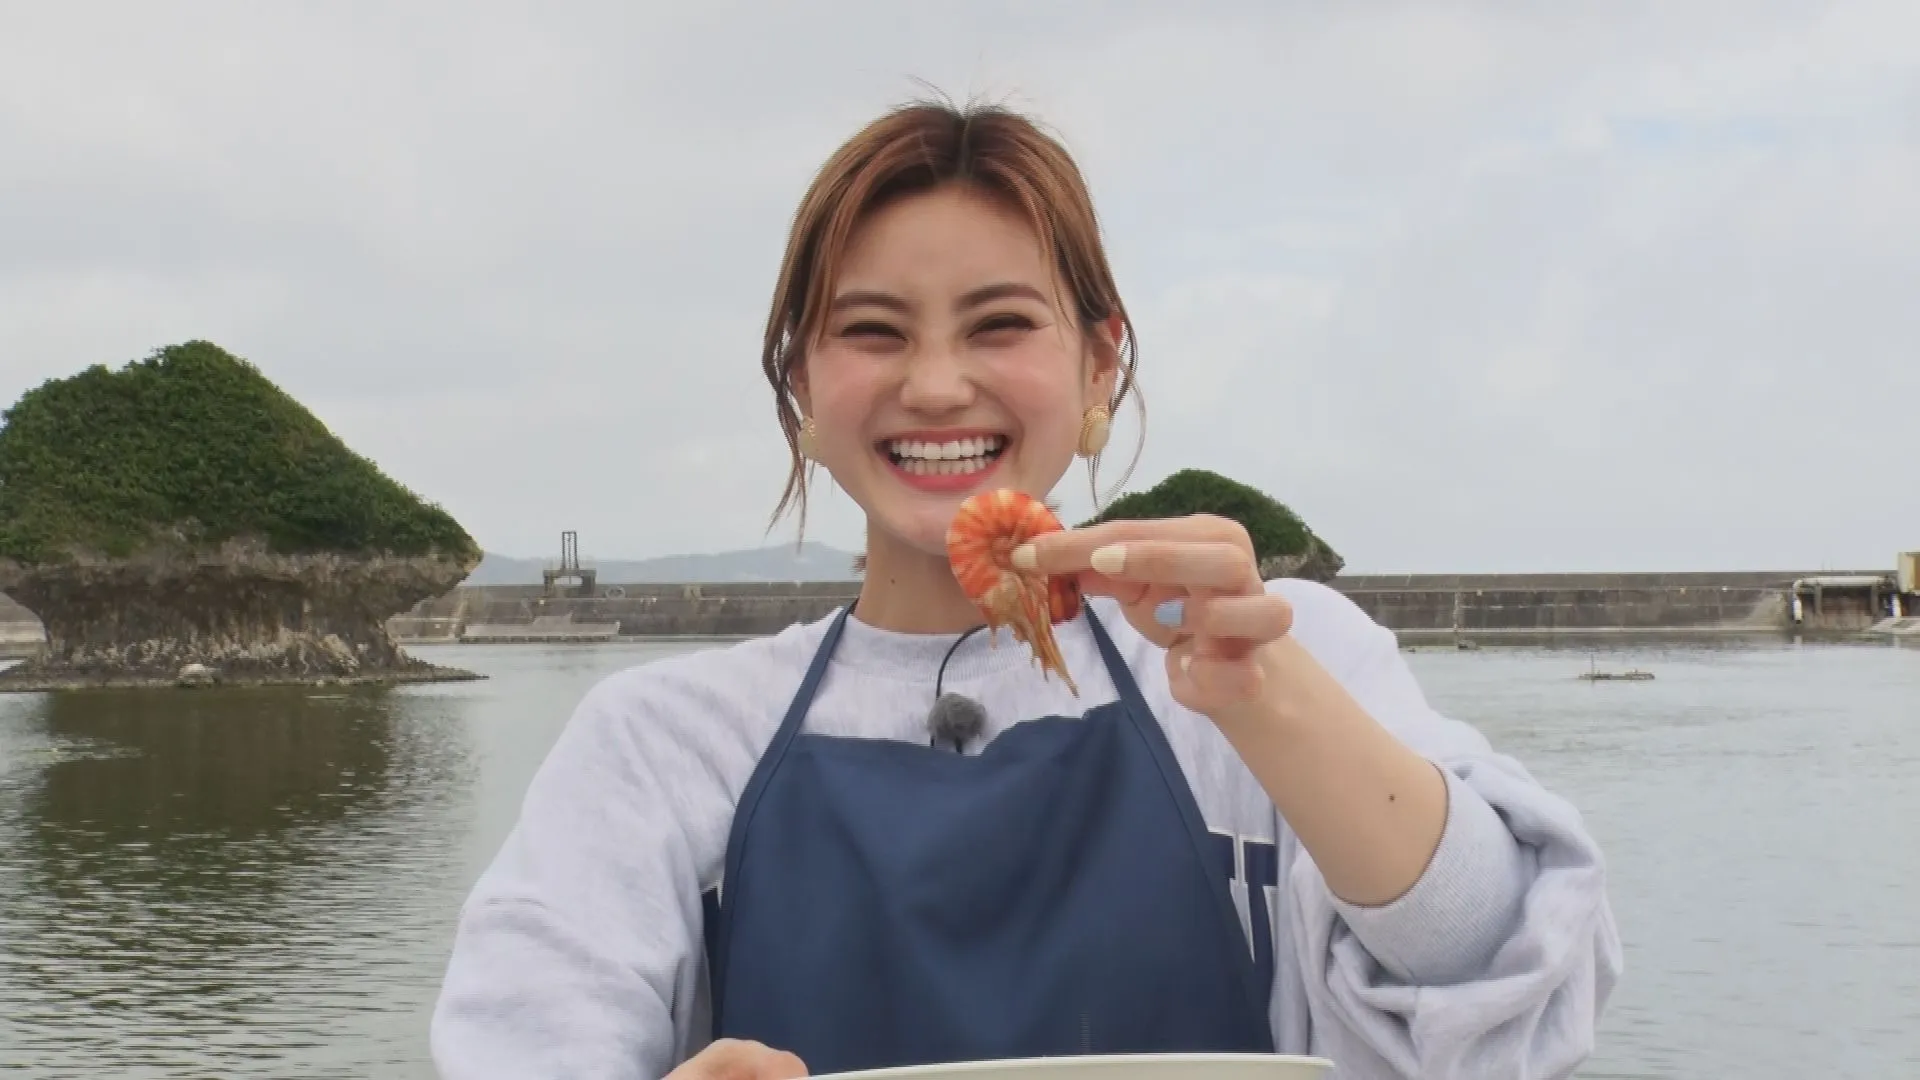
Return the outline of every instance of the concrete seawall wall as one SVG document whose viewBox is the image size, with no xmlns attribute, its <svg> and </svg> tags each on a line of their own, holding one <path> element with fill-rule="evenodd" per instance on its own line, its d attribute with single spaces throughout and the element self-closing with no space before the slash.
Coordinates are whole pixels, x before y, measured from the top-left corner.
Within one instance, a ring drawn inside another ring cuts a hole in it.
<svg viewBox="0 0 1920 1080">
<path fill-rule="evenodd" d="M 622 637 L 751 636 L 775 633 L 792 624 L 818 619 L 857 595 L 858 584 L 851 582 L 816 583 L 670 584 L 601 585 L 594 597 L 547 597 L 540 586 L 497 586 L 461 587 L 443 597 L 424 603 L 390 624 L 396 635 L 409 640 L 453 640 L 461 626 L 472 624 L 498 625 L 528 622 L 537 617 L 568 617 L 580 623 L 618 623 Z"/>
<path fill-rule="evenodd" d="M 1725 635 L 1786 633 L 1791 627 L 1790 590 L 1798 574 L 1696 574 L 1490 575 L 1355 576 L 1332 583 L 1377 621 L 1399 633 L 1404 640 L 1533 638 L 1569 636 L 1657 634 Z M 1843 620 L 1826 615 L 1817 629 L 1848 629 Z"/>
<path fill-rule="evenodd" d="M 45 640 L 44 629 L 35 615 L 29 610 L 4 594 L 0 594 L 0 658 L 28 656 L 37 651 Z"/>
<path fill-rule="evenodd" d="M 1792 631 L 1791 584 L 1810 573 L 1762 573 L 1467 575 L 1381 575 L 1342 577 L 1330 583 L 1409 644 L 1442 641 L 1516 642 L 1571 637 L 1784 635 Z M 620 637 L 745 637 L 776 633 L 792 624 L 818 619 L 857 596 L 856 582 L 653 584 L 599 585 L 591 597 L 547 596 L 540 586 L 462 586 L 391 621 L 390 630 L 405 643 L 457 642 L 466 626 L 509 627 L 539 619 L 618 624 Z M 0 595 L 0 655 L 20 655 L 37 648 L 43 637 L 39 622 L 24 607 Z M 1800 630 L 1845 633 L 1870 627 L 1877 616 L 1847 596 L 1832 596 L 1819 617 L 1807 617 Z"/>
<path fill-rule="evenodd" d="M 1719 636 L 1785 634 L 1791 630 L 1790 586 L 1805 572 L 1750 573 L 1352 576 L 1331 582 L 1373 618 L 1410 641 L 1453 639 L 1517 640 L 1573 636 L 1660 634 Z M 600 597 L 546 597 L 538 586 L 463 588 L 422 606 L 394 623 L 395 632 L 412 640 L 453 640 L 464 623 L 509 623 L 541 616 L 569 616 L 579 622 L 618 622 L 622 636 L 747 636 L 774 633 L 792 624 L 817 619 L 857 596 L 857 582 L 600 586 Z M 1805 621 L 1802 630 L 1847 632 L 1872 624 L 1871 612 L 1850 610 L 1844 597 L 1833 597 L 1820 618 Z"/>
</svg>

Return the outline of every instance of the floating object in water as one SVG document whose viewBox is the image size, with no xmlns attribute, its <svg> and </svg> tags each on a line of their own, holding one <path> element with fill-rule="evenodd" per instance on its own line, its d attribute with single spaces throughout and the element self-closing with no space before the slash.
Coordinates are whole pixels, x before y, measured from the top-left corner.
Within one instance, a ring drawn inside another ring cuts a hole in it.
<svg viewBox="0 0 1920 1080">
<path fill-rule="evenodd" d="M 1599 671 L 1591 659 L 1589 672 L 1581 673 L 1576 677 L 1585 681 L 1651 681 L 1656 677 L 1650 672 L 1638 669 L 1634 669 L 1623 672 L 1611 672 Z"/>
<path fill-rule="evenodd" d="M 1082 608 L 1082 595 L 1075 576 L 1054 576 L 1013 568 L 1010 559 L 1011 551 L 1035 537 L 1064 530 L 1054 512 L 1040 501 L 1017 491 L 1002 489 L 978 493 L 963 502 L 947 533 L 948 554 L 955 579 L 984 615 L 990 629 L 1009 627 L 1017 640 L 1030 645 L 1043 672 L 1058 674 L 1077 697 L 1077 691 L 1051 630 L 1052 625 L 1076 617 Z"/>
</svg>

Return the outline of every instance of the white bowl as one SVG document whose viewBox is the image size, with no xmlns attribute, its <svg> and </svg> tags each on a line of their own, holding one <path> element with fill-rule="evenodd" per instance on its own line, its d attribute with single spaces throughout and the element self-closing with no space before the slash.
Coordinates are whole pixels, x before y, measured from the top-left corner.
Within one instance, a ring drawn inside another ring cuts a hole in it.
<svg viewBox="0 0 1920 1080">
<path fill-rule="evenodd" d="M 1321 1080 L 1332 1069 L 1332 1061 L 1299 1055 L 1235 1054 L 1146 1054 L 1069 1056 L 983 1061 L 877 1069 L 820 1075 L 813 1080 Z"/>
</svg>

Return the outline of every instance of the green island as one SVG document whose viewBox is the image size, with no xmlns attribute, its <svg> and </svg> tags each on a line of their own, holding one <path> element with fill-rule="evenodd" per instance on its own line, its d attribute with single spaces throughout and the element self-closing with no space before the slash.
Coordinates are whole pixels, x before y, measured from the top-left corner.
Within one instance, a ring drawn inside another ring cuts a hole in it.
<svg viewBox="0 0 1920 1080">
<path fill-rule="evenodd" d="M 385 475 L 252 365 L 205 341 L 169 346 L 114 371 L 100 365 L 30 390 L 0 417 L 0 589 L 37 614 L 48 631 L 43 653 L 0 675 L 0 690 L 190 683 L 383 682 L 477 677 L 410 658 L 389 639 L 384 620 L 458 584 L 481 559 L 480 547 L 452 516 Z"/>
<path fill-rule="evenodd" d="M 1345 562 L 1333 548 L 1311 531 L 1293 510 L 1260 490 L 1205 469 L 1184 469 L 1169 476 L 1151 488 L 1119 497 L 1084 526 L 1116 520 L 1156 519 L 1206 514 L 1232 519 L 1246 529 L 1253 544 L 1263 578 L 1295 577 L 1324 582 L 1337 576 Z"/>
</svg>

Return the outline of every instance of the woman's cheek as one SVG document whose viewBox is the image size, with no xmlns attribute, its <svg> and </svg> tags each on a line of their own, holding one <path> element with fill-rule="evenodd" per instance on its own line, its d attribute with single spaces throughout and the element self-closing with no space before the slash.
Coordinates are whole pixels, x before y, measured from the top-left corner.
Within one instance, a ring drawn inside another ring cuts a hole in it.
<svg viewBox="0 0 1920 1080">
<path fill-rule="evenodd" d="M 990 389 L 1010 408 L 1036 412 L 1048 412 L 1063 408 L 1071 411 L 1077 395 L 1081 373 L 1070 354 L 1064 352 L 1045 334 L 1030 335 L 1029 343 L 1021 347 L 1007 349 L 990 358 L 983 367 L 991 383 Z"/>
</svg>

